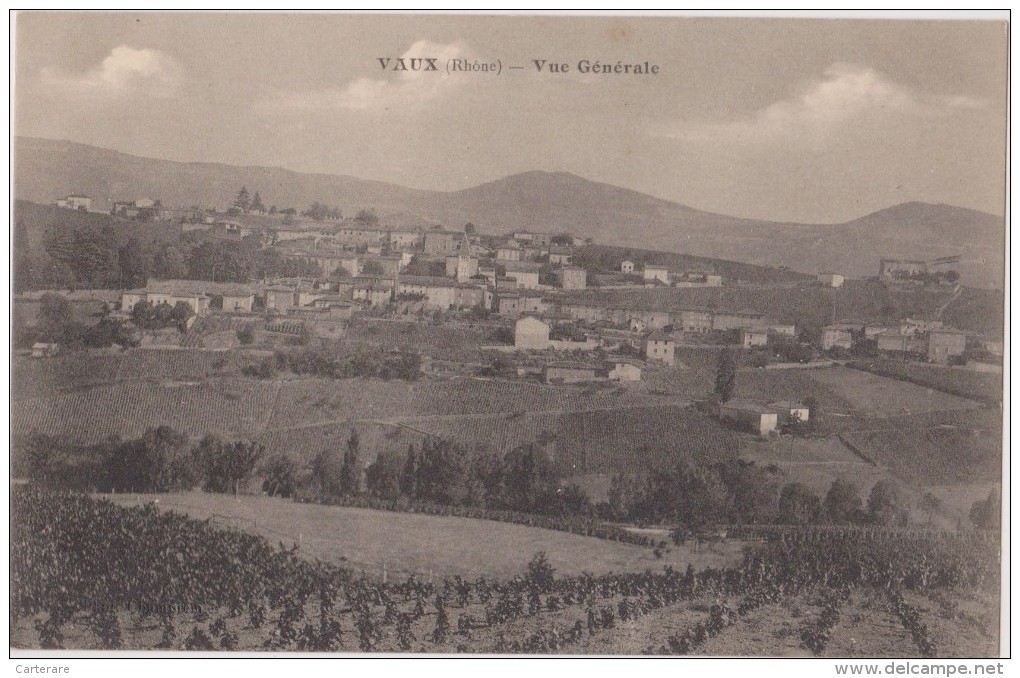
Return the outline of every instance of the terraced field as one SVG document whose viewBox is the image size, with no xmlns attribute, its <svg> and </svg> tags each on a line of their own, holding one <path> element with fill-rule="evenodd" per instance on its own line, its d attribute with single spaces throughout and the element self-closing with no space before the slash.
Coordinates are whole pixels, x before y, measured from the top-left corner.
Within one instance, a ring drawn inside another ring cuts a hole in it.
<svg viewBox="0 0 1020 678">
<path fill-rule="evenodd" d="M 37 432 L 52 435 L 65 435 L 78 442 L 95 442 L 110 436 L 137 437 L 150 427 L 166 425 L 195 436 L 211 433 L 240 436 L 248 436 L 262 428 L 277 394 L 279 383 L 240 379 L 224 379 L 193 383 L 157 384 L 145 382 L 125 382 L 56 396 L 32 398 L 12 403 L 11 430 L 16 435 Z"/>
</svg>

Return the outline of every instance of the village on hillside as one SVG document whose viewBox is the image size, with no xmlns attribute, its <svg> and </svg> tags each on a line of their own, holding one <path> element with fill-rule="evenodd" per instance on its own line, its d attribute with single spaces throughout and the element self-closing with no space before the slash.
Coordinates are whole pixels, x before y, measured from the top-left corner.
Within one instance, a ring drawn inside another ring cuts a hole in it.
<svg viewBox="0 0 1020 678">
<path fill-rule="evenodd" d="M 119 320 L 141 346 L 202 348 L 202 337 L 220 316 L 266 332 L 330 339 L 344 338 L 346 328 L 355 318 L 487 327 L 498 340 L 478 347 L 492 355 L 500 378 L 537 379 L 546 383 L 640 382 L 645 374 L 675 367 L 677 347 L 705 348 L 729 346 L 747 353 L 746 364 L 762 367 L 808 367 L 870 357 L 950 365 L 1001 360 L 1003 345 L 998 337 L 956 329 L 934 315 L 870 321 L 839 315 L 839 294 L 847 281 L 841 273 L 824 271 L 801 279 L 826 290 L 833 303 L 829 323 L 809 329 L 786 313 L 782 320 L 724 303 L 727 288 L 769 287 L 768 283 L 728 279 L 712 265 L 682 268 L 653 253 L 604 252 L 597 258 L 583 251 L 594 244 L 564 232 L 518 231 L 499 236 L 478 234 L 474 227 L 410 229 L 382 224 L 369 209 L 350 219 L 317 203 L 297 217 L 296 209 L 266 208 L 257 192 L 252 198 L 243 187 L 228 210 L 175 209 L 149 198 L 115 202 L 111 215 L 127 223 L 152 223 L 218 243 L 251 242 L 291 262 L 306 275 L 223 282 L 146 277 L 144 286 L 121 290 L 77 290 L 67 296 L 104 298 L 110 318 Z M 932 261 L 881 259 L 874 281 L 889 288 L 936 288 L 959 294 L 960 277 L 952 267 L 958 256 Z M 772 432 L 789 412 L 773 403 L 752 401 L 727 406 L 731 413 L 739 408 L 760 434 Z M 492 375 L 494 366 L 424 354 L 429 370 L 467 376 Z M 720 292 L 710 305 L 685 305 L 682 290 L 706 288 Z M 89 212 L 93 199 L 80 193 L 56 200 L 57 208 Z M 55 355 L 60 349 L 58 342 L 40 341 L 30 347 L 34 358 Z M 155 331 L 150 319 L 162 317 L 180 320 L 178 329 Z M 772 286 L 779 290 L 792 284 L 786 279 Z M 240 344 L 229 339 L 219 349 Z M 39 292 L 20 297 L 25 303 Z"/>
</svg>

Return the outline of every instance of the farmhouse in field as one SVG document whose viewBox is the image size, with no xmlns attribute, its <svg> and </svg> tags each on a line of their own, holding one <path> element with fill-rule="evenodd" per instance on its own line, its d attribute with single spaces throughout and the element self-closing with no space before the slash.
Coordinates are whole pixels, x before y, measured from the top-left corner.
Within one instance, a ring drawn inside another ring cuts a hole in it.
<svg viewBox="0 0 1020 678">
<path fill-rule="evenodd" d="M 645 351 L 646 359 L 650 362 L 659 362 L 669 366 L 673 366 L 675 361 L 675 343 L 669 335 L 661 331 L 654 331 L 646 337 L 645 344 Z"/>
<path fill-rule="evenodd" d="M 762 436 L 767 435 L 777 429 L 779 420 L 777 411 L 773 409 L 748 400 L 735 399 L 719 405 L 718 412 L 721 420 L 730 422 L 741 428 Z"/>
<path fill-rule="evenodd" d="M 601 378 L 597 367 L 575 362 L 560 361 L 546 364 L 543 369 L 543 380 L 547 383 L 575 383 L 595 381 Z"/>
<path fill-rule="evenodd" d="M 525 316 L 515 322 L 514 346 L 519 349 L 534 350 L 543 350 L 549 347 L 549 337 L 550 329 L 549 325 L 532 316 Z"/>
<path fill-rule="evenodd" d="M 922 276 L 928 272 L 928 265 L 926 261 L 920 260 L 913 260 L 891 259 L 881 258 L 880 265 L 879 277 L 890 279 L 908 279 Z"/>
<path fill-rule="evenodd" d="M 740 343 L 745 348 L 749 348 L 757 346 L 763 346 L 767 345 L 768 339 L 768 333 L 765 329 L 746 328 L 740 329 Z"/>
<path fill-rule="evenodd" d="M 624 260 L 621 264 L 621 274 L 633 274 L 634 272 L 635 266 L 633 262 L 628 260 Z"/>
<path fill-rule="evenodd" d="M 82 210 L 87 211 L 91 209 L 92 205 L 92 197 L 82 194 L 70 194 L 64 198 L 56 200 L 56 206 L 61 208 L 75 210 Z"/>
<path fill-rule="evenodd" d="M 844 276 L 840 274 L 828 272 L 822 272 L 817 275 L 817 281 L 827 287 L 837 288 L 842 287 L 845 281 Z"/>
<path fill-rule="evenodd" d="M 773 402 L 768 404 L 768 408 L 775 410 L 779 416 L 780 423 L 791 421 L 808 422 L 810 415 L 810 409 L 802 403 L 784 400 Z"/>
<path fill-rule="evenodd" d="M 59 345 L 55 343 L 37 342 L 32 345 L 31 354 L 32 358 L 43 358 L 55 356 L 59 353 Z"/>
<path fill-rule="evenodd" d="M 618 358 L 611 358 L 608 362 L 612 367 L 608 371 L 608 377 L 610 381 L 631 382 L 636 382 L 641 381 L 641 368 L 636 361 Z"/>
<path fill-rule="evenodd" d="M 669 285 L 669 272 L 666 267 L 646 264 L 643 270 L 643 277 L 646 283 L 656 281 Z"/>
<path fill-rule="evenodd" d="M 966 348 L 966 333 L 952 328 L 931 329 L 928 334 L 928 346 L 927 355 L 929 361 L 937 363 L 947 363 L 953 358 L 963 355 Z"/>
<path fill-rule="evenodd" d="M 823 328 L 822 333 L 822 346 L 823 350 L 829 350 L 835 348 L 842 348 L 848 350 L 852 347 L 852 337 L 851 330 L 845 327 L 837 325 L 831 325 Z"/>
</svg>

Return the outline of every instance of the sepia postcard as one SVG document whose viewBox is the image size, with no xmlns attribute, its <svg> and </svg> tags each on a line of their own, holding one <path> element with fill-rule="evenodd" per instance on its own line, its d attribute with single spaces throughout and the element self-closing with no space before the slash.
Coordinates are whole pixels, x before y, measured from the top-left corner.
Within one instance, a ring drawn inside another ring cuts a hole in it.
<svg viewBox="0 0 1020 678">
<path fill-rule="evenodd" d="M 969 673 L 999 673 L 1009 652 L 1008 519 L 1009 493 L 1003 405 L 1008 403 L 1008 13 L 941 18 L 908 14 L 837 17 L 264 13 L 12 12 L 9 643 L 12 657 L 55 659 L 159 651 L 169 657 L 304 654 L 788 657 L 873 661 L 878 673 L 919 673 L 906 659 L 970 660 Z"/>
</svg>

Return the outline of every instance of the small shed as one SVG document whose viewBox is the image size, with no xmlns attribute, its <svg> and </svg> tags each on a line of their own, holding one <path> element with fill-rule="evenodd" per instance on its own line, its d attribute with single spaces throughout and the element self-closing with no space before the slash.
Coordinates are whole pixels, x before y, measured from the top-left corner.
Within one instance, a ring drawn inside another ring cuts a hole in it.
<svg viewBox="0 0 1020 678">
<path fill-rule="evenodd" d="M 719 418 L 724 421 L 729 421 L 744 429 L 756 434 L 763 436 L 767 435 L 777 429 L 779 420 L 777 411 L 754 402 L 742 400 L 732 400 L 719 405 Z"/>
<path fill-rule="evenodd" d="M 32 345 L 32 358 L 42 358 L 56 356 L 59 352 L 59 345 L 55 343 L 38 342 Z"/>
</svg>

